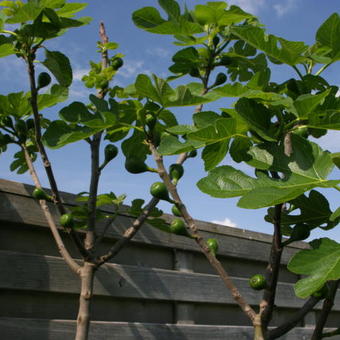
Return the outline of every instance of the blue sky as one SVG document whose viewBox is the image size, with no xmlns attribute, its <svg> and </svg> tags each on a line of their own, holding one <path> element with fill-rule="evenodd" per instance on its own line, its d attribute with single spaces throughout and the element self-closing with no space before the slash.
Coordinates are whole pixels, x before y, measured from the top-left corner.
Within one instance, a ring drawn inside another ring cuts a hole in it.
<svg viewBox="0 0 340 340">
<path fill-rule="evenodd" d="M 164 77 L 169 75 L 167 69 L 171 64 L 171 56 L 179 48 L 172 44 L 172 37 L 155 35 L 142 31 L 135 27 L 131 20 L 132 11 L 145 6 L 158 5 L 156 0 L 126 0 L 122 1 L 92 0 L 82 14 L 94 18 L 90 25 L 72 30 L 62 37 L 46 44 L 50 50 L 59 50 L 69 56 L 74 70 L 74 83 L 71 88 L 71 100 L 86 101 L 89 91 L 83 87 L 80 79 L 87 70 L 89 60 L 99 60 L 96 51 L 96 42 L 98 38 L 98 23 L 104 20 L 110 40 L 117 42 L 120 46 L 118 50 L 125 55 L 125 63 L 115 79 L 116 85 L 125 86 L 133 82 L 138 73 L 153 73 Z M 335 12 L 340 12 L 340 2 L 332 0 L 234 0 L 227 3 L 236 4 L 258 16 L 268 32 L 288 39 L 304 41 L 309 44 L 313 43 L 316 30 L 329 15 Z M 271 234 L 272 226 L 263 220 L 266 209 L 254 210 L 245 210 L 236 207 L 237 199 L 215 199 L 201 193 L 196 186 L 196 182 L 205 175 L 200 158 L 187 161 L 185 175 L 179 186 L 179 191 L 194 218 L 207 221 L 223 221 L 229 225 Z M 89 174 L 89 154 L 87 144 L 83 142 L 70 145 L 60 150 L 49 152 L 59 186 L 61 190 L 75 193 L 88 190 Z M 128 194 L 127 203 L 136 198 L 150 199 L 149 186 L 160 179 L 154 174 L 133 175 L 126 172 L 123 166 L 123 157 L 119 157 L 104 170 L 100 185 L 100 192 L 113 191 L 117 194 Z M 1 76 L 0 93 L 4 94 L 28 89 L 28 81 L 23 63 L 13 57 L 0 59 Z M 21 175 L 12 174 L 9 170 L 10 161 L 15 149 L 11 148 L 6 155 L 1 155 L 0 170 L 1 178 L 32 184 L 29 174 Z M 322 139 L 322 147 L 333 152 L 339 151 L 340 134 L 332 133 Z M 291 70 L 283 66 L 272 69 L 272 81 L 283 81 L 296 74 Z M 338 85 L 340 81 L 340 65 L 334 65 L 324 72 L 324 76 L 330 83 Z M 186 108 L 174 111 L 181 123 L 189 123 L 194 108 Z M 339 196 L 337 191 L 322 191 L 328 195 L 333 209 L 338 206 Z M 326 233 L 318 230 L 312 236 L 331 236 L 340 241 L 340 231 L 334 230 Z M 230 100 L 220 102 L 209 108 L 230 107 Z M 46 178 L 38 161 L 37 163 L 43 185 L 48 186 Z M 50 118 L 57 117 L 59 108 L 46 112 Z M 185 1 L 189 8 L 204 2 L 196 0 L 190 1 Z M 160 207 L 166 212 L 170 211 L 171 206 L 163 202 Z M 170 157 L 166 164 L 170 164 L 175 159 Z M 339 171 L 333 175 L 339 177 Z M 228 164 L 228 159 L 221 164 Z M 148 163 L 153 166 L 151 158 Z"/>
</svg>

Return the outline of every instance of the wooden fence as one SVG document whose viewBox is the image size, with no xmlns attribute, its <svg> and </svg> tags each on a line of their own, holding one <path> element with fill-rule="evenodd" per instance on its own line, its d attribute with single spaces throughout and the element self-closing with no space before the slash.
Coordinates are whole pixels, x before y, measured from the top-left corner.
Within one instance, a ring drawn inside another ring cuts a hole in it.
<svg viewBox="0 0 340 340">
<path fill-rule="evenodd" d="M 204 340 L 245 340 L 252 339 L 252 327 L 196 245 L 191 239 L 161 232 L 146 224 L 125 249 L 112 262 L 102 267 L 97 273 L 95 281 L 91 331 L 90 339 L 149 340 L 154 339 L 171 340 Z M 0 340 L 68 340 L 74 337 L 79 287 L 78 277 L 72 273 L 60 257 L 38 203 L 31 196 L 33 186 L 7 181 L 0 179 Z M 218 238 L 219 246 L 218 257 L 235 281 L 241 292 L 252 305 L 256 306 L 261 298 L 261 293 L 248 288 L 248 279 L 252 274 L 264 272 L 270 248 L 270 235 L 237 229 L 205 222 L 197 221 L 203 236 Z M 276 300 L 278 311 L 274 315 L 272 326 L 278 325 L 303 305 L 304 301 L 294 296 L 293 285 L 298 278 L 284 267 L 293 253 L 307 246 L 300 242 L 286 248 L 282 258 L 282 265 Z M 301 324 L 281 339 L 294 340 L 309 339 L 316 316 L 322 305 L 318 304 L 315 310 L 307 315 Z M 108 248 L 130 224 L 132 220 L 130 216 L 119 216 L 102 244 L 102 251 Z M 340 298 L 338 293 L 334 310 L 329 318 L 328 327 L 340 327 Z M 69 247 L 73 256 L 79 257 L 68 236 L 63 234 L 65 242 Z M 65 203 L 74 205 L 74 195 L 63 193 Z M 51 205 L 52 212 L 57 217 L 56 209 Z"/>
</svg>

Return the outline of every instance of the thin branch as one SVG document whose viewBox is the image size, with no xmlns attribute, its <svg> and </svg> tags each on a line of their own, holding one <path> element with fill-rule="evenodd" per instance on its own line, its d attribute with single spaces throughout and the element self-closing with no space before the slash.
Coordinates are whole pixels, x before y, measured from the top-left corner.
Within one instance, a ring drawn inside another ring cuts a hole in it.
<svg viewBox="0 0 340 340">
<path fill-rule="evenodd" d="M 284 203 L 281 203 L 275 206 L 274 221 L 273 220 L 274 230 L 269 261 L 266 270 L 266 275 L 267 286 L 264 291 L 262 300 L 259 305 L 260 310 L 259 313 L 261 317 L 262 328 L 265 333 L 272 318 L 274 307 L 276 292 L 280 269 L 281 259 L 284 246 L 282 242 L 281 221 L 282 211 L 284 208 Z M 291 134 L 287 133 L 284 137 L 284 152 L 289 158 L 293 152 L 291 141 Z M 274 179 L 280 179 L 280 174 L 274 171 L 271 173 Z"/>
<path fill-rule="evenodd" d="M 100 175 L 101 173 L 99 167 L 99 152 L 100 144 L 102 133 L 100 132 L 95 134 L 90 145 L 91 153 L 91 176 L 89 192 L 89 198 L 87 204 L 89 214 L 88 219 L 88 230 L 86 231 L 85 244 L 85 248 L 91 253 L 93 252 L 93 248 L 95 240 L 96 211 L 97 195 Z"/>
<path fill-rule="evenodd" d="M 112 224 L 115 220 L 118 215 L 118 208 L 117 208 L 113 216 L 107 220 L 107 221 L 105 225 L 101 234 L 96 238 L 94 246 L 94 250 L 99 245 L 105 236 L 108 229 Z"/>
<path fill-rule="evenodd" d="M 220 276 L 226 286 L 230 291 L 234 299 L 241 308 L 250 319 L 251 321 L 255 322 L 256 317 L 256 313 L 251 307 L 245 300 L 237 288 L 232 281 L 228 273 L 224 269 L 222 265 L 212 253 L 207 246 L 203 238 L 198 231 L 198 229 L 195 222 L 188 212 L 179 195 L 177 191 L 176 187 L 172 182 L 165 168 L 162 158 L 157 151 L 154 145 L 151 142 L 149 145 L 151 151 L 153 155 L 159 171 L 159 175 L 165 184 L 172 197 L 180 211 L 191 232 L 193 237 L 198 245 L 201 249 L 208 260 Z"/>
<path fill-rule="evenodd" d="M 272 244 L 270 256 L 267 268 L 266 269 L 266 274 L 267 286 L 264 291 L 262 300 L 260 303 L 260 313 L 262 322 L 262 326 L 265 331 L 272 317 L 277 285 L 278 281 L 282 252 L 283 250 L 282 245 L 281 222 L 281 216 L 283 204 L 282 203 L 275 206 L 274 225 L 274 231 Z"/>
<path fill-rule="evenodd" d="M 35 52 L 33 55 L 29 55 L 26 60 L 27 64 L 30 83 L 31 96 L 30 100 L 34 118 L 35 130 L 35 136 L 37 145 L 50 185 L 53 197 L 53 200 L 57 207 L 61 215 L 66 213 L 66 209 L 63 205 L 54 175 L 53 171 L 44 146 L 41 139 L 42 136 L 41 133 L 40 116 L 37 101 L 38 91 L 36 85 L 35 79 L 34 56 Z M 88 257 L 89 255 L 84 246 L 78 235 L 75 231 L 71 229 L 70 232 L 71 236 L 79 251 L 84 258 Z"/>
<path fill-rule="evenodd" d="M 102 256 L 97 259 L 97 267 L 108 261 L 118 254 L 120 250 L 124 247 L 127 242 L 133 238 L 133 237 L 139 230 L 154 208 L 155 208 L 160 199 L 152 198 L 146 206 L 141 215 L 133 222 L 132 226 L 125 231 L 123 235 L 121 240 L 117 241 L 106 254 Z M 177 160 L 177 164 L 183 164 L 188 158 L 186 153 L 182 153 L 184 154 L 180 154 Z M 102 238 L 106 234 L 103 231 Z M 105 225 L 104 229 L 107 229 Z"/>
<path fill-rule="evenodd" d="M 76 273 L 79 274 L 80 267 L 77 263 L 71 256 L 66 248 L 55 223 L 52 215 L 45 200 L 39 200 L 39 203 L 47 221 L 50 229 L 54 238 L 59 251 L 61 255 L 70 268 Z M 41 184 L 39 180 L 38 176 L 36 172 L 31 158 L 25 146 L 21 146 L 24 152 L 26 163 L 29 169 L 30 174 L 36 187 L 41 189 Z"/>
<path fill-rule="evenodd" d="M 320 300 L 320 298 L 315 297 L 311 296 L 305 303 L 301 309 L 300 309 L 281 325 L 274 329 L 270 330 L 267 334 L 267 340 L 272 340 L 280 337 L 288 332 L 296 326 L 304 317 L 307 313 L 311 311 L 314 307 Z"/>
<path fill-rule="evenodd" d="M 336 280 L 338 281 L 333 281 L 328 284 L 329 291 L 323 303 L 323 306 L 317 321 L 316 324 L 311 340 L 320 340 L 322 337 L 323 330 L 327 321 L 328 316 L 334 304 L 334 301 L 340 281 L 340 280 Z"/>
<path fill-rule="evenodd" d="M 99 153 L 101 140 L 103 132 L 98 132 L 100 133 L 95 134 L 90 142 L 91 156 L 91 176 L 89 192 L 88 209 L 89 213 L 88 220 L 88 229 L 86 233 L 85 242 L 85 248 L 92 253 L 95 242 L 96 209 L 97 197 L 98 190 L 99 180 L 101 174 L 101 170 L 99 162 Z M 109 39 L 106 33 L 104 23 L 100 22 L 99 33 L 102 44 L 108 43 Z M 107 68 L 109 63 L 108 54 L 106 49 L 104 49 L 101 56 L 102 58 L 102 69 Z M 107 90 L 107 86 L 98 92 L 97 97 L 101 99 L 105 97 Z"/>
<path fill-rule="evenodd" d="M 139 230 L 153 209 L 154 209 L 160 200 L 156 198 L 152 198 L 143 212 L 124 233 L 121 239 L 118 240 L 105 255 L 99 257 L 96 262 L 96 266 L 98 267 L 108 261 L 116 255 Z"/>
<path fill-rule="evenodd" d="M 319 75 L 330 66 L 333 62 L 326 64 L 321 67 L 315 74 L 317 76 Z"/>
<path fill-rule="evenodd" d="M 297 66 L 294 65 L 292 66 L 297 73 L 302 80 L 303 78 L 303 76 L 299 69 L 298 70 Z"/>
<path fill-rule="evenodd" d="M 328 332 L 322 334 L 322 338 L 331 337 L 335 336 L 336 335 L 340 335 L 340 327 L 332 331 Z"/>
</svg>

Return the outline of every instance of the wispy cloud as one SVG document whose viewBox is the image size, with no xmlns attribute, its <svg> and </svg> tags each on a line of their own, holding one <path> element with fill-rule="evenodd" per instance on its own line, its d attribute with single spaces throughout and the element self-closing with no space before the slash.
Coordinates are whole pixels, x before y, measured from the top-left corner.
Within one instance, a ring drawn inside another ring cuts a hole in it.
<svg viewBox="0 0 340 340">
<path fill-rule="evenodd" d="M 86 68 L 79 68 L 81 69 L 77 69 L 73 71 L 73 80 L 76 81 L 81 81 L 82 77 L 86 74 L 87 74 L 89 70 Z"/>
<path fill-rule="evenodd" d="M 231 0 L 227 2 L 232 5 L 236 5 L 240 7 L 245 11 L 250 13 L 253 14 L 257 15 L 265 5 L 265 1 L 263 0 Z"/>
<path fill-rule="evenodd" d="M 236 228 L 240 227 L 236 224 L 238 223 L 233 222 L 233 221 L 226 217 L 225 219 L 221 221 L 217 220 L 213 220 L 212 223 L 214 223 L 227 226 Z"/>
<path fill-rule="evenodd" d="M 170 55 L 170 51 L 164 48 L 158 47 L 154 47 L 156 48 L 151 48 L 146 51 L 148 55 L 159 57 L 166 57 Z"/>
<path fill-rule="evenodd" d="M 282 1 L 279 3 L 274 5 L 273 7 L 277 15 L 280 17 L 295 9 L 297 7 L 296 0 L 285 0 L 287 1 Z"/>
<path fill-rule="evenodd" d="M 126 79 L 133 78 L 138 74 L 141 73 L 150 73 L 150 71 L 145 68 L 144 65 L 144 61 L 140 60 L 124 60 L 124 66 L 118 71 L 117 76 L 121 76 L 121 77 Z"/>
</svg>

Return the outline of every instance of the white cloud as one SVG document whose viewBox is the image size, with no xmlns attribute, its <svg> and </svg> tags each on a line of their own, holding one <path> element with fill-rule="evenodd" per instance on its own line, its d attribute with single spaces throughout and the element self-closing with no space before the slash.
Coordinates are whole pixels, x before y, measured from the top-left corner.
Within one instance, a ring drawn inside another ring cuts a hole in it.
<svg viewBox="0 0 340 340">
<path fill-rule="evenodd" d="M 77 69 L 73 71 L 73 80 L 81 81 L 82 77 L 86 74 L 87 74 L 89 70 L 87 69 Z"/>
<path fill-rule="evenodd" d="M 81 100 L 80 99 L 88 98 L 89 94 L 94 93 L 92 89 L 92 92 L 87 88 L 85 86 L 81 87 L 77 87 L 73 85 L 72 86 L 69 93 L 69 99 L 73 100 L 77 99 Z"/>
<path fill-rule="evenodd" d="M 169 51 L 166 49 L 160 47 L 157 47 L 153 48 L 147 49 L 147 54 L 157 57 L 166 57 L 170 55 L 170 51 Z"/>
<path fill-rule="evenodd" d="M 150 71 L 145 69 L 144 66 L 144 62 L 142 61 L 124 60 L 124 66 L 118 71 L 117 75 L 118 75 L 124 78 L 134 78 L 137 74 L 142 73 L 149 73 Z"/>
<path fill-rule="evenodd" d="M 280 17 L 295 9 L 296 7 L 296 0 L 287 0 L 284 2 L 281 1 L 280 3 L 274 5 L 273 7 L 276 12 L 276 14 Z"/>
<path fill-rule="evenodd" d="M 223 221 L 213 220 L 212 223 L 223 225 L 231 227 L 238 228 L 238 225 L 234 222 L 230 220 L 230 219 L 226 217 Z"/>
<path fill-rule="evenodd" d="M 236 5 L 240 7 L 245 11 L 250 13 L 253 14 L 257 15 L 262 8 L 263 8 L 265 4 L 265 0 L 231 0 L 227 2 L 231 5 Z"/>
</svg>

